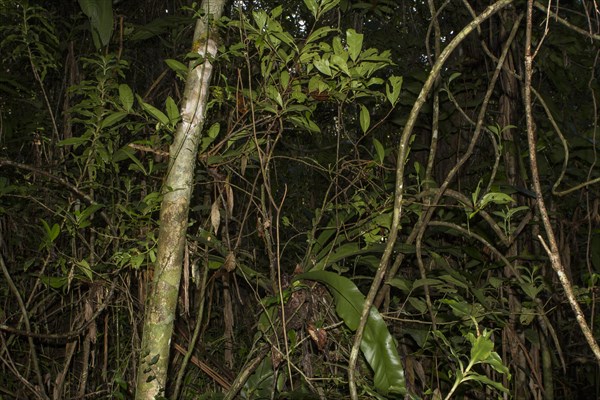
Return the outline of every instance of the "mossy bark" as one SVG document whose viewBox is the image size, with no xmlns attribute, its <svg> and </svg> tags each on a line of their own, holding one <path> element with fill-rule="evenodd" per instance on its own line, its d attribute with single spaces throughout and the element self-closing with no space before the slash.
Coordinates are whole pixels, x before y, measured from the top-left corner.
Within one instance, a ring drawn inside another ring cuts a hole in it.
<svg viewBox="0 0 600 400">
<path fill-rule="evenodd" d="M 198 52 L 206 62 L 189 69 L 181 111 L 182 120 L 177 129 L 174 141 L 170 149 L 170 162 L 165 180 L 161 207 L 157 257 L 152 285 L 149 290 L 146 304 L 141 353 L 138 368 L 136 400 L 147 400 L 165 397 L 165 389 L 168 379 L 168 369 L 169 353 L 182 271 L 182 264 L 190 200 L 192 189 L 195 163 L 205 115 L 212 70 L 212 63 L 217 51 L 217 38 L 210 26 L 211 21 L 220 18 L 225 4 L 224 0 L 205 0 L 202 5 L 205 16 L 197 20 L 193 43 L 193 50 Z"/>
</svg>

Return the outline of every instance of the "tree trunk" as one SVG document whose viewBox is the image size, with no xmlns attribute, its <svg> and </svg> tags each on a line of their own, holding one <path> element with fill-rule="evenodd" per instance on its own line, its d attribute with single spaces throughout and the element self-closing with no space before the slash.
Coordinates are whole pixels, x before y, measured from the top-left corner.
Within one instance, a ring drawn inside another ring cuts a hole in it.
<svg viewBox="0 0 600 400">
<path fill-rule="evenodd" d="M 160 216 L 160 223 L 157 258 L 152 285 L 148 293 L 143 330 L 142 346 L 138 369 L 136 400 L 147 400 L 164 397 L 168 374 L 169 352 L 182 270 L 182 263 L 190 199 L 192 191 L 194 170 L 199 142 L 205 115 L 209 85 L 212 73 L 211 61 L 217 53 L 217 43 L 214 31 L 210 27 L 211 21 L 220 18 L 225 4 L 225 0 L 204 0 L 202 6 L 204 16 L 197 20 L 193 42 L 193 51 L 197 51 L 205 61 L 189 71 L 187 79 L 181 111 L 181 122 L 177 128 L 173 144 L 170 149 L 170 161 L 164 185 Z"/>
</svg>

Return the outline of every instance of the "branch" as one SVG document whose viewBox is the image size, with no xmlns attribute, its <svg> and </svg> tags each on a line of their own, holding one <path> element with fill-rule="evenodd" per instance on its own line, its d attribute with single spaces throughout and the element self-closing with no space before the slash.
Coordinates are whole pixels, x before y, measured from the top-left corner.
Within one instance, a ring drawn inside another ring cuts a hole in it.
<svg viewBox="0 0 600 400">
<path fill-rule="evenodd" d="M 60 184 L 66 187 L 77 195 L 85 200 L 92 205 L 100 205 L 92 197 L 64 179 L 60 177 L 54 175 L 50 173 L 29 165 L 20 163 L 6 159 L 1 158 L 0 161 L 0 167 L 5 166 L 11 166 L 19 169 L 31 171 L 35 174 L 43 176 Z M 98 211 L 107 224 L 111 227 L 113 226 L 112 220 L 108 216 L 104 211 Z"/>
<path fill-rule="evenodd" d="M 409 150 L 409 143 L 412 132 L 421 109 L 443 66 L 451 54 L 466 37 L 482 23 L 498 11 L 512 3 L 512 0 L 499 0 L 487 8 L 464 28 L 457 35 L 442 52 L 433 67 L 417 99 L 414 104 L 406 124 L 403 130 L 399 146 L 396 169 L 395 197 L 392 224 L 388 241 L 368 294 L 365 299 L 360 321 L 356 331 L 353 345 L 350 355 L 348 370 L 349 387 L 352 400 L 358 400 L 355 378 L 355 369 L 361 341 L 372 304 L 387 271 L 389 263 L 398 234 L 400 223 L 404 186 L 404 177 L 405 163 Z"/>
<path fill-rule="evenodd" d="M 525 74 L 524 97 L 530 165 L 533 184 L 537 199 L 537 205 L 546 233 L 549 243 L 549 247 L 540 235 L 537 235 L 550 259 L 552 267 L 555 271 L 564 290 L 581 330 L 597 360 L 600 364 L 600 349 L 586 320 L 574 294 L 572 289 L 572 285 L 567 277 L 559 254 L 559 250 L 542 193 L 537 161 L 536 139 L 531 100 L 532 90 L 531 84 L 533 71 L 533 57 L 531 52 L 532 30 L 532 18 L 533 0 L 529 0 L 527 8 L 527 19 L 525 45 Z"/>
</svg>

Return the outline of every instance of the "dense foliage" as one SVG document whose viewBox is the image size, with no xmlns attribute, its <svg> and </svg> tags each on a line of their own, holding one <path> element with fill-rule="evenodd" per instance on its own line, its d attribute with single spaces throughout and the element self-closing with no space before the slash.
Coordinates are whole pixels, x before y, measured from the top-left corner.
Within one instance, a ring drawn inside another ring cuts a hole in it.
<svg viewBox="0 0 600 400">
<path fill-rule="evenodd" d="M 598 167 L 598 13 L 592 1 L 534 5 L 532 99 L 538 171 L 532 171 L 528 146 L 525 52 L 527 33 L 525 2 L 509 3 L 477 25 L 465 38 L 459 33 L 489 6 L 488 2 L 316 0 L 278 2 L 234 1 L 212 28 L 220 40 L 206 118 L 199 148 L 186 243 L 166 394 L 171 398 L 349 398 L 349 368 L 361 398 L 485 399 L 492 398 L 541 399 L 600 398 L 600 362 L 593 354 L 569 302 L 570 289 L 596 339 L 600 328 L 596 310 L 600 269 L 600 171 Z M 169 157 L 180 151 L 171 144 L 180 118 L 183 85 L 189 67 L 205 61 L 194 55 L 191 36 L 199 5 L 183 1 L 126 1 L 81 0 L 77 2 L 0 0 L 0 269 L 0 398 L 133 398 L 145 304 L 156 258 L 160 209 Z M 365 324 L 356 366 L 349 359 L 365 303 L 388 247 L 391 259 Z M 554 233 L 546 232 L 538 206 L 544 199 Z M 560 282 L 550 261 L 558 255 L 569 286 Z M 539 174 L 543 198 L 538 198 L 533 182 Z M 398 237 L 392 236 L 393 216 L 399 217 Z M 545 248 L 555 235 L 559 252 Z"/>
</svg>

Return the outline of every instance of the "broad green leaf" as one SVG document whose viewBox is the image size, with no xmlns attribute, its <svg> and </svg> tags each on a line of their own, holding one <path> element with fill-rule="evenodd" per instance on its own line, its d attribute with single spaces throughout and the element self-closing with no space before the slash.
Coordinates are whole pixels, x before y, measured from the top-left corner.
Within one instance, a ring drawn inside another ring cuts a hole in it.
<svg viewBox="0 0 600 400">
<path fill-rule="evenodd" d="M 365 358 L 373 370 L 374 374 L 374 384 L 376 389 L 383 394 L 393 393 L 406 394 L 406 388 L 403 367 L 393 338 L 389 332 L 384 320 L 376 309 L 372 306 L 360 347 Z M 295 279 L 302 279 L 318 281 L 326 285 L 334 298 L 336 303 L 336 311 L 339 316 L 352 331 L 357 330 L 365 298 L 352 281 L 340 275 L 327 271 L 314 271 L 299 275 Z"/>
<path fill-rule="evenodd" d="M 400 278 L 393 278 L 387 281 L 386 280 L 386 284 L 399 289 L 407 293 L 411 291 L 411 284 L 408 280 Z"/>
<path fill-rule="evenodd" d="M 164 60 L 168 67 L 172 69 L 175 73 L 176 71 L 177 76 L 183 79 L 187 76 L 188 71 L 188 67 L 184 64 L 177 60 L 171 59 L 166 59 Z"/>
<path fill-rule="evenodd" d="M 41 282 L 48 286 L 55 289 L 59 289 L 65 287 L 69 279 L 65 276 L 53 277 L 55 276 L 40 276 L 40 278 Z"/>
<path fill-rule="evenodd" d="M 268 15 L 263 11 L 253 11 L 252 15 L 259 30 L 259 32 L 263 30 L 266 24 L 268 17 Z"/>
<path fill-rule="evenodd" d="M 279 92 L 275 86 L 272 85 L 268 85 L 266 89 L 266 93 L 269 98 L 277 103 L 277 105 L 278 105 L 283 108 L 283 102 L 281 94 Z"/>
<path fill-rule="evenodd" d="M 491 366 L 498 372 L 504 374 L 508 374 L 509 380 L 510 378 L 509 368 L 503 364 L 501 358 L 497 352 L 491 352 L 489 356 L 485 361 L 485 362 Z"/>
<path fill-rule="evenodd" d="M 113 19 L 112 0 L 79 0 L 80 6 L 85 15 L 89 17 L 94 43 L 97 49 L 99 49 L 108 45 L 113 31 Z"/>
<path fill-rule="evenodd" d="M 324 37 L 330 33 L 330 32 L 335 31 L 335 29 L 328 26 L 324 26 L 319 28 L 312 32 L 306 40 L 306 44 L 308 44 L 312 42 L 320 39 Z"/>
<path fill-rule="evenodd" d="M 391 105 L 395 106 L 400 94 L 402 86 L 403 81 L 403 77 L 399 76 L 391 76 L 388 83 L 386 85 L 386 96 Z"/>
<path fill-rule="evenodd" d="M 384 159 L 385 155 L 385 150 L 382 144 L 375 138 L 373 138 L 373 143 L 377 156 L 377 160 L 379 164 L 383 164 Z"/>
<path fill-rule="evenodd" d="M 166 109 L 169 120 L 171 124 L 173 124 L 177 122 L 180 116 L 179 110 L 174 100 L 169 96 L 168 96 L 166 100 Z"/>
<path fill-rule="evenodd" d="M 333 76 L 333 74 L 331 70 L 329 60 L 325 59 L 318 59 L 314 60 L 313 65 L 322 73 L 329 76 Z"/>
<path fill-rule="evenodd" d="M 139 95 L 136 95 L 138 101 L 144 110 L 152 116 L 157 120 L 164 125 L 168 125 L 169 121 L 169 119 L 163 112 L 151 105 L 147 103 L 145 103 Z"/>
<path fill-rule="evenodd" d="M 279 5 L 272 9 L 271 14 L 271 18 L 275 19 L 279 17 L 282 13 L 283 9 L 282 5 Z"/>
<path fill-rule="evenodd" d="M 319 10 L 318 9 L 317 0 L 304 0 L 304 3 L 309 10 L 313 15 L 316 19 Z"/>
<path fill-rule="evenodd" d="M 491 339 L 489 339 L 490 332 L 485 332 L 479 336 L 475 338 L 473 334 L 469 332 L 466 336 L 467 338 L 472 344 L 470 356 L 470 363 L 473 364 L 484 362 L 488 359 L 494 347 L 494 344 Z"/>
<path fill-rule="evenodd" d="M 409 297 L 408 300 L 411 305 L 418 311 L 422 314 L 425 314 L 427 311 L 427 305 L 424 300 L 414 297 Z"/>
<path fill-rule="evenodd" d="M 320 13 L 321 15 L 327 12 L 335 7 L 339 4 L 340 0 L 322 0 L 321 3 L 321 8 Z"/>
<path fill-rule="evenodd" d="M 287 70 L 283 70 L 280 75 L 280 79 L 281 87 L 286 90 L 290 81 L 290 75 L 288 71 Z"/>
<path fill-rule="evenodd" d="M 345 243 L 337 247 L 331 252 L 329 251 L 331 246 L 328 246 L 321 250 L 318 257 L 318 261 L 312 269 L 313 271 L 325 269 L 327 266 L 347 258 L 375 252 L 383 252 L 384 245 L 374 245 L 367 248 L 363 248 L 357 243 Z"/>
<path fill-rule="evenodd" d="M 100 125 L 100 128 L 107 128 L 112 126 L 125 118 L 128 114 L 127 112 L 121 111 L 115 111 L 117 112 L 113 112 L 103 119 Z"/>
<path fill-rule="evenodd" d="M 348 52 L 352 61 L 356 61 L 359 56 L 362 49 L 364 35 L 358 33 L 353 29 L 348 29 L 346 33 L 348 48 Z"/>
<path fill-rule="evenodd" d="M 484 208 L 487 204 L 492 203 L 501 205 L 516 202 L 510 195 L 504 193 L 498 192 L 490 192 L 483 196 L 480 203 L 479 207 Z"/>
<path fill-rule="evenodd" d="M 93 281 L 93 272 L 87 260 L 83 259 L 84 260 L 77 261 L 76 264 L 79 270 L 91 281 Z"/>
<path fill-rule="evenodd" d="M 348 76 L 352 76 L 349 69 L 347 63 L 346 57 L 336 54 L 334 54 L 331 58 L 331 67 L 334 67 L 333 68 L 341 71 Z"/>
<path fill-rule="evenodd" d="M 363 132 L 364 133 L 366 133 L 370 125 L 370 115 L 368 110 L 365 106 L 361 104 L 361 108 L 359 120 L 360 120 L 360 125 Z"/>
<path fill-rule="evenodd" d="M 119 98 L 121 103 L 126 111 L 131 112 L 134 100 L 133 92 L 132 91 L 130 87 L 126 84 L 120 84 L 118 89 L 119 91 Z"/>
<path fill-rule="evenodd" d="M 84 209 L 80 214 L 78 218 L 78 222 L 82 222 L 85 220 L 89 219 L 91 215 L 100 209 L 104 207 L 103 205 L 99 204 L 92 204 Z"/>
<path fill-rule="evenodd" d="M 220 131 L 220 124 L 218 123 L 214 123 L 209 129 L 207 132 L 207 136 L 211 138 L 211 139 L 215 139 L 218 135 Z"/>
<path fill-rule="evenodd" d="M 52 242 L 59 236 L 60 232 L 60 227 L 57 223 L 53 224 L 52 229 L 44 219 L 41 219 L 41 222 L 45 231 L 47 238 L 48 242 Z"/>
<path fill-rule="evenodd" d="M 145 256 L 142 254 L 137 254 L 133 256 L 132 256 L 130 260 L 131 266 L 134 269 L 139 269 L 144 261 L 145 260 Z"/>
</svg>

